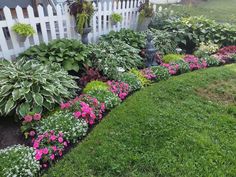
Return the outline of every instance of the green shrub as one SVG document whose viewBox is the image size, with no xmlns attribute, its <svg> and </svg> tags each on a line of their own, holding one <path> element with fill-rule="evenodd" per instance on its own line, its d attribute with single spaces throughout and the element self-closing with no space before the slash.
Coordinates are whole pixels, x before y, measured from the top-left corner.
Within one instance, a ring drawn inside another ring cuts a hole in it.
<svg viewBox="0 0 236 177">
<path fill-rule="evenodd" d="M 210 55 L 218 51 L 219 47 L 219 45 L 215 44 L 210 41 L 205 43 L 203 42 L 201 42 L 199 47 L 198 50 L 195 51 L 194 54 L 196 56 L 199 58 L 202 58 Z"/>
<path fill-rule="evenodd" d="M 131 73 L 123 73 L 119 76 L 118 81 L 121 81 L 128 84 L 129 86 L 130 92 L 140 89 L 142 86 L 141 82 L 137 77 L 135 74 Z"/>
<path fill-rule="evenodd" d="M 121 14 L 117 13 L 113 13 L 112 12 L 111 17 L 112 22 L 116 23 L 121 22 L 123 18 Z"/>
<path fill-rule="evenodd" d="M 130 72 L 131 73 L 135 75 L 136 75 L 137 79 L 141 82 L 141 86 L 143 87 L 147 86 L 151 84 L 151 81 L 144 77 L 143 73 L 140 71 L 136 69 L 131 69 Z"/>
<path fill-rule="evenodd" d="M 168 55 L 164 55 L 163 58 L 163 62 L 165 63 L 169 63 L 177 61 L 182 60 L 184 56 L 179 54 L 166 54 Z"/>
<path fill-rule="evenodd" d="M 20 23 L 16 23 L 18 24 L 13 25 L 12 30 L 18 34 L 18 35 L 27 36 L 32 36 L 35 32 L 34 28 L 29 24 Z"/>
<path fill-rule="evenodd" d="M 209 67 L 212 66 L 216 66 L 220 65 L 220 60 L 216 58 L 213 56 L 208 56 L 204 57 L 204 59 Z"/>
<path fill-rule="evenodd" d="M 93 81 L 89 82 L 83 90 L 83 93 L 88 93 L 89 91 L 96 90 L 108 90 L 108 86 L 109 87 L 105 82 L 99 81 Z"/>
<path fill-rule="evenodd" d="M 152 66 L 151 68 L 153 72 L 157 77 L 156 78 L 157 81 L 165 80 L 169 79 L 170 75 L 168 69 L 162 66 Z"/>
<path fill-rule="evenodd" d="M 120 32 L 112 31 L 107 35 L 102 36 L 101 39 L 102 40 L 106 40 L 104 41 L 110 42 L 114 40 L 120 40 L 124 42 L 130 46 L 135 47 L 133 48 L 141 49 L 145 47 L 145 41 L 146 43 L 145 34 L 140 32 L 136 32 L 130 29 L 124 29 L 124 28 L 119 31 Z"/>
<path fill-rule="evenodd" d="M 110 110 L 121 103 L 121 101 L 119 97 L 113 93 L 107 90 L 92 90 L 88 92 L 88 96 L 89 95 L 93 97 L 98 99 L 97 100 L 101 103 L 105 103 L 105 106 L 107 110 Z"/>
<path fill-rule="evenodd" d="M 123 42 L 119 40 L 114 40 L 110 42 L 105 41 L 101 41 L 96 45 L 92 45 L 91 48 L 92 52 L 91 61 L 92 62 L 94 67 L 98 68 L 99 70 L 103 72 L 103 74 L 107 76 L 111 79 L 116 79 L 122 70 L 123 71 L 128 71 L 132 68 L 137 68 L 143 66 L 143 60 L 139 55 L 140 50 L 134 48 Z"/>
<path fill-rule="evenodd" d="M 169 32 L 164 30 L 150 29 L 151 30 L 146 32 L 149 33 L 151 33 L 153 37 L 153 42 L 158 51 L 159 52 L 163 54 L 176 53 L 177 43 L 175 40 L 174 35 L 172 32 Z"/>
<path fill-rule="evenodd" d="M 179 74 L 186 73 L 190 71 L 190 67 L 188 63 L 183 60 L 178 60 L 180 61 L 175 62 L 175 64 L 178 64 L 179 68 L 178 66 L 178 70 Z"/>
<path fill-rule="evenodd" d="M 166 20 L 163 26 L 151 26 L 157 29 L 166 30 L 172 32 L 174 32 L 175 36 L 175 41 L 183 48 L 189 51 L 193 51 L 201 42 L 205 42 L 211 41 L 216 44 L 225 46 L 230 45 L 234 45 L 236 42 L 236 30 L 235 26 L 227 24 L 221 24 L 217 23 L 214 21 L 201 16 L 199 17 L 189 17 L 173 18 L 175 19 L 170 18 Z"/>
<path fill-rule="evenodd" d="M 73 79 L 76 77 L 69 76 L 67 72 L 62 69 L 58 64 L 54 64 L 42 65 L 39 61 L 35 60 L 26 61 L 21 59 L 16 62 L 9 61 L 5 60 L 0 61 L 0 115 L 7 114 L 16 108 L 17 112 L 22 116 L 23 116 L 30 112 L 38 113 L 42 112 L 43 108 L 48 109 L 52 109 L 56 104 L 61 103 L 64 99 L 68 99 L 74 96 L 76 91 L 78 88 L 75 81 Z"/>
<path fill-rule="evenodd" d="M 59 63 L 65 70 L 70 71 L 68 70 L 73 70 L 77 72 L 82 69 L 84 69 L 84 65 L 90 63 L 87 59 L 87 54 L 88 56 L 89 51 L 86 46 L 79 41 L 78 40 L 60 39 L 59 40 L 55 40 L 50 42 L 51 43 L 45 44 L 45 43 L 31 47 L 19 56 L 21 57 L 19 58 L 25 57 L 28 59 L 36 59 L 46 64 L 51 63 Z"/>
<path fill-rule="evenodd" d="M 41 120 L 36 128 L 36 132 L 39 134 L 43 134 L 44 132 L 48 132 L 52 130 L 57 134 L 60 132 L 62 132 L 65 140 L 75 143 L 78 139 L 79 138 L 81 138 L 86 135 L 88 129 L 88 125 L 85 120 L 81 119 L 77 119 L 73 116 L 72 112 L 66 111 L 59 111 Z"/>
<path fill-rule="evenodd" d="M 40 169 L 40 165 L 38 161 L 35 158 L 35 152 L 33 148 L 22 145 L 13 145 L 15 146 L 10 147 L 0 150 L 0 176 L 3 177 L 11 177 L 15 176 L 24 177 L 33 177 L 38 175 Z"/>
</svg>

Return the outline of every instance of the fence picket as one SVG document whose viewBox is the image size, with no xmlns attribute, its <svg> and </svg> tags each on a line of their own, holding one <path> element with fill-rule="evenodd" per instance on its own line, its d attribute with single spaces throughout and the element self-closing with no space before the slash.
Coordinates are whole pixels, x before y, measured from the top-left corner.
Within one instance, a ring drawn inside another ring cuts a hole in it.
<svg viewBox="0 0 236 177">
<path fill-rule="evenodd" d="M 33 39 L 34 45 L 38 45 L 39 43 L 39 35 L 37 29 L 37 25 L 36 27 L 37 22 L 36 22 L 38 18 L 35 17 L 33 9 L 31 6 L 28 6 L 27 9 L 28 14 L 29 18 L 28 16 L 29 20 L 29 24 L 34 28 L 35 32 L 34 36 L 33 34 Z"/>
<path fill-rule="evenodd" d="M 7 59 L 12 59 L 20 53 L 32 45 L 36 45 L 43 42 L 47 43 L 54 39 L 61 38 L 76 39 L 80 40 L 81 36 L 77 33 L 75 28 L 76 22 L 73 16 L 71 16 L 68 10 L 68 6 L 65 6 L 65 10 L 62 11 L 61 6 L 56 6 L 56 8 L 52 8 L 49 4 L 45 9 L 41 6 L 37 7 L 38 16 L 35 16 L 34 9 L 29 5 L 26 10 L 18 6 L 15 10 L 18 18 L 14 19 L 11 14 L 11 10 L 15 11 L 4 6 L 3 12 L 6 20 L 0 20 L 0 58 L 3 57 Z M 136 29 L 138 17 L 138 13 L 137 11 L 140 4 L 139 3 L 145 0 L 125 0 L 123 1 L 105 1 L 104 3 L 98 2 L 97 5 L 94 2 L 93 4 L 95 12 L 91 20 L 91 24 L 93 29 L 88 37 L 90 42 L 96 42 L 99 36 L 109 33 L 111 30 L 118 31 L 122 28 L 129 28 Z M 17 22 L 30 24 L 36 32 L 32 37 L 28 39 L 23 43 L 25 45 L 20 45 L 17 39 L 17 35 L 11 29 L 13 25 L 17 23 Z M 122 15 L 123 19 L 122 21 L 115 25 L 112 25 L 111 20 L 111 13 L 118 13 Z M 10 36 L 9 38 L 5 29 L 3 32 L 3 28 L 8 28 Z M 168 2 L 175 2 L 180 0 L 172 0 Z M 155 4 L 153 8 L 157 10 L 157 6 Z M 28 16 L 24 17 L 25 12 L 27 12 Z M 158 2 L 163 2 L 167 0 L 161 0 Z"/>
</svg>

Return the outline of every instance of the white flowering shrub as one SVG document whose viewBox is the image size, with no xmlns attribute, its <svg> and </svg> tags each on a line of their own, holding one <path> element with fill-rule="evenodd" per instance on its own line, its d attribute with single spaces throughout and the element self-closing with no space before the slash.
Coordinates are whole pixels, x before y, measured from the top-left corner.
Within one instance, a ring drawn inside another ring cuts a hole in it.
<svg viewBox="0 0 236 177">
<path fill-rule="evenodd" d="M 72 112 L 66 111 L 58 111 L 46 118 L 41 120 L 36 128 L 36 132 L 39 134 L 44 134 L 42 133 L 48 132 L 52 130 L 57 134 L 60 132 L 62 132 L 65 140 L 75 143 L 78 139 L 79 138 L 81 138 L 86 135 L 88 129 L 88 125 L 84 119 L 79 119 L 75 118 Z"/>
<path fill-rule="evenodd" d="M 39 163 L 35 158 L 35 152 L 33 148 L 22 145 L 16 145 L 0 150 L 0 176 L 3 177 L 32 177 L 36 176 L 39 172 L 40 168 L 40 164 Z"/>
</svg>

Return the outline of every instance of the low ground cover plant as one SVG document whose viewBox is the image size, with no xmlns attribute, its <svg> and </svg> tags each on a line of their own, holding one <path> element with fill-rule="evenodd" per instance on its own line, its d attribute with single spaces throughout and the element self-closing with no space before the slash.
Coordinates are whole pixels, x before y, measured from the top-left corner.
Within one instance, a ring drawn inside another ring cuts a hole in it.
<svg viewBox="0 0 236 177">
<path fill-rule="evenodd" d="M 184 57 L 184 55 L 178 54 L 166 54 L 168 55 L 164 55 L 163 58 L 163 62 L 166 63 L 170 63 L 178 61 L 183 59 Z"/>
<path fill-rule="evenodd" d="M 14 176 L 29 177 L 33 177 L 37 175 L 38 175 L 40 169 L 40 165 L 38 161 L 35 158 L 35 152 L 33 148 L 22 145 L 16 145 L 11 147 L 10 147 L 0 150 L 0 176 L 10 176 Z"/>
<path fill-rule="evenodd" d="M 43 134 L 52 130 L 55 134 L 59 134 L 59 132 L 63 133 L 63 138 L 67 141 L 74 143 L 79 139 L 80 139 L 87 134 L 88 124 L 82 119 L 75 119 L 72 112 L 66 111 L 59 111 L 51 115 L 46 118 L 41 120 L 36 128 L 36 131 L 38 135 Z"/>
</svg>

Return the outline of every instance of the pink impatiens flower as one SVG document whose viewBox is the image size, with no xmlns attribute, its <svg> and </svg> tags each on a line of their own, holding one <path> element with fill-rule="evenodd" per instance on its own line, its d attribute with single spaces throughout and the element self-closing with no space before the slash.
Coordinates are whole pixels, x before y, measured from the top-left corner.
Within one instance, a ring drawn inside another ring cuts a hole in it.
<svg viewBox="0 0 236 177">
<path fill-rule="evenodd" d="M 60 107 L 63 111 L 63 109 L 66 109 L 70 108 L 71 104 L 68 102 L 66 103 L 62 103 L 61 102 Z"/>
<path fill-rule="evenodd" d="M 51 156 L 50 154 L 50 159 L 53 160 L 55 159 L 55 155 L 53 153 Z"/>
<path fill-rule="evenodd" d="M 31 122 L 33 118 L 32 116 L 28 115 L 27 114 L 24 118 L 24 121 L 27 122 Z"/>
<path fill-rule="evenodd" d="M 41 114 L 40 113 L 36 113 L 33 117 L 34 120 L 39 121 L 41 118 Z"/>
<path fill-rule="evenodd" d="M 81 117 L 81 112 L 79 111 L 77 111 L 72 114 L 77 118 Z"/>
<path fill-rule="evenodd" d="M 63 142 L 63 138 L 61 137 L 59 137 L 58 140 L 59 143 L 62 143 Z"/>
<path fill-rule="evenodd" d="M 32 130 L 32 132 L 31 130 L 29 134 L 32 138 L 35 134 L 35 131 Z"/>
</svg>

